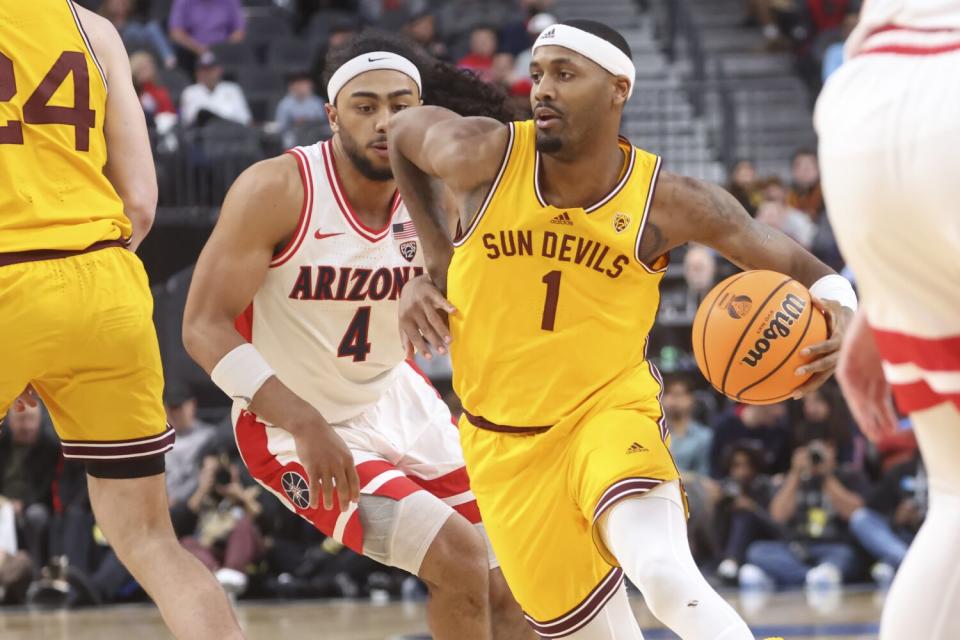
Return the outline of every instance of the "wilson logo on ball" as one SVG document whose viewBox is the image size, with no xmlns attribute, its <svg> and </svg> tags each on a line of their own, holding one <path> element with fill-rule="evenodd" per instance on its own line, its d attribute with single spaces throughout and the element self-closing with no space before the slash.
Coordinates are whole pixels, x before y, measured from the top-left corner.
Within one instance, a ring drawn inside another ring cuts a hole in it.
<svg viewBox="0 0 960 640">
<path fill-rule="evenodd" d="M 731 300 L 727 307 L 727 311 L 730 316 L 735 319 L 740 319 L 747 315 L 751 309 L 753 304 L 752 300 L 750 297 L 743 295 L 738 295 Z"/>
<path fill-rule="evenodd" d="M 800 318 L 807 303 L 801 298 L 793 294 L 787 294 L 780 306 L 781 310 L 776 312 L 764 330 L 761 338 L 756 341 L 753 347 L 741 361 L 751 367 L 756 367 L 770 348 L 771 342 L 779 338 L 789 336 L 794 322 Z"/>
</svg>

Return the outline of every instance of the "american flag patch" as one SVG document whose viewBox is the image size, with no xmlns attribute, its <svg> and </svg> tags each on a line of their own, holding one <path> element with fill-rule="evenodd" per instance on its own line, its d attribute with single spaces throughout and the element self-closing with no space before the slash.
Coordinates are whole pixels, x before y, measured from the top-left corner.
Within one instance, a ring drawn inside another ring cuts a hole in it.
<svg viewBox="0 0 960 640">
<path fill-rule="evenodd" d="M 399 240 L 408 239 L 417 237 L 417 233 L 413 221 L 407 221 L 402 223 L 394 223 L 392 229 L 394 237 Z"/>
</svg>

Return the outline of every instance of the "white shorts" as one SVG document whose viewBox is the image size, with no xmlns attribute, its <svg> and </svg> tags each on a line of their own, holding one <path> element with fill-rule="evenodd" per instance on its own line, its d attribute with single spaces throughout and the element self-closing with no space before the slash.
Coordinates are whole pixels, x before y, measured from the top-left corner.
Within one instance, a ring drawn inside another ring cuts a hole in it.
<svg viewBox="0 0 960 640">
<path fill-rule="evenodd" d="M 900 53 L 864 53 L 845 63 L 827 82 L 816 107 L 815 122 L 818 133 L 823 190 L 830 219 L 840 248 L 855 277 L 868 318 L 901 410 L 908 413 L 951 400 L 960 407 L 960 154 L 956 153 L 960 134 L 960 83 L 956 82 L 960 61 L 960 50 L 918 56 L 913 48 L 892 48 Z"/>
<path fill-rule="evenodd" d="M 480 514 L 467 477 L 457 428 L 445 403 L 423 374 L 406 362 L 378 402 L 360 415 L 333 425 L 353 454 L 361 487 L 361 501 L 342 513 L 335 493 L 333 510 L 310 509 L 309 483 L 296 453 L 295 442 L 289 432 L 259 420 L 253 412 L 234 410 L 234 428 L 239 451 L 252 476 L 295 512 L 314 524 L 319 530 L 357 552 L 415 573 L 439 529 L 454 512 L 482 529 Z M 497 566 L 491 552 L 491 567 Z"/>
</svg>

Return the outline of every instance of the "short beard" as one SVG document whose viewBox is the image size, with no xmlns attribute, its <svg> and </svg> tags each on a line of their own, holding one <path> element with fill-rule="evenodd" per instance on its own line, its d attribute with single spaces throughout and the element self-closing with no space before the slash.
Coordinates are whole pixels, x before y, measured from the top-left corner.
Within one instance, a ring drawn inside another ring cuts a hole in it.
<svg viewBox="0 0 960 640">
<path fill-rule="evenodd" d="M 380 168 L 375 167 L 363 153 L 359 146 L 351 136 L 341 129 L 339 133 L 344 151 L 356 169 L 366 178 L 373 181 L 384 182 L 394 179 L 392 167 Z"/>
<path fill-rule="evenodd" d="M 538 152 L 552 154 L 559 152 L 563 147 L 563 140 L 558 136 L 552 136 L 548 134 L 537 131 L 535 138 L 535 147 Z"/>
</svg>

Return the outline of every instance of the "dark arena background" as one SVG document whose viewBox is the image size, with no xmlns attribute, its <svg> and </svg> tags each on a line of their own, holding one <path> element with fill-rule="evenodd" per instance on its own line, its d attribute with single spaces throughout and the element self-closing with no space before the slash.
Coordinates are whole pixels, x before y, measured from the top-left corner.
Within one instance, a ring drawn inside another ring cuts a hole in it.
<svg viewBox="0 0 960 640">
<path fill-rule="evenodd" d="M 857 0 L 82 0 L 77 2 L 111 19 L 123 36 L 149 127 L 160 192 L 155 226 L 139 252 L 148 270 L 166 379 L 165 404 L 180 443 L 196 455 L 176 460 L 178 474 L 170 476 L 171 509 L 177 533 L 214 571 L 233 599 L 247 637 L 258 640 L 286 637 L 349 640 L 427 638 L 424 586 L 415 578 L 358 556 L 315 530 L 246 477 L 232 437 L 227 399 L 184 351 L 180 328 L 194 264 L 215 223 L 225 192 L 245 167 L 295 146 L 329 138 L 322 74 L 325 54 L 368 25 L 408 35 L 432 55 L 470 69 L 528 108 L 530 46 L 539 33 L 560 19 L 588 18 L 605 22 L 626 35 L 639 74 L 633 96 L 626 107 L 622 133 L 634 144 L 662 156 L 667 170 L 722 184 L 757 218 L 784 231 L 848 278 L 827 219 L 819 182 L 812 108 L 824 79 L 842 63 L 842 42 L 858 17 Z M 697 370 L 690 348 L 691 324 L 699 303 L 713 286 L 736 269 L 703 246 L 688 246 L 672 252 L 648 354 L 665 376 L 664 398 L 675 455 L 690 497 L 690 541 L 702 572 L 743 615 L 758 637 L 861 639 L 875 638 L 886 590 L 896 570 L 889 558 L 868 552 L 878 522 L 909 543 L 925 512 L 924 476 L 910 425 L 878 446 L 868 443 L 853 422 L 834 381 L 803 400 L 761 407 L 736 405 L 711 390 Z M 63 461 L 46 411 L 24 454 L 6 427 L 0 435 L 0 638 L 7 640 L 157 640 L 170 637 L 144 593 L 117 560 L 93 519 L 81 466 Z M 768 510 L 797 447 L 815 438 L 836 450 L 836 477 L 864 500 L 862 514 L 840 513 L 809 487 L 808 505 L 788 522 L 776 522 Z M 184 47 L 183 32 L 205 26 L 184 24 L 184 4 L 222 5 L 237 15 L 227 41 L 204 44 L 207 54 Z M 816 570 L 790 583 L 774 584 L 765 568 L 795 557 L 817 570 L 809 550 L 823 544 L 849 564 L 842 571 Z M 217 483 L 234 473 L 251 499 L 195 500 L 203 464 L 217 464 Z M 461 410 L 451 387 L 448 361 L 420 362 L 455 414 Z M 675 638 L 649 614 L 638 591 L 630 591 L 647 639 Z M 201 107 L 190 94 L 200 75 L 229 89 Z M 211 548 L 230 544 L 243 569 L 224 572 Z M 31 455 L 26 483 L 6 472 L 14 455 Z"/>
</svg>

